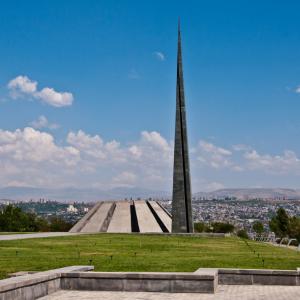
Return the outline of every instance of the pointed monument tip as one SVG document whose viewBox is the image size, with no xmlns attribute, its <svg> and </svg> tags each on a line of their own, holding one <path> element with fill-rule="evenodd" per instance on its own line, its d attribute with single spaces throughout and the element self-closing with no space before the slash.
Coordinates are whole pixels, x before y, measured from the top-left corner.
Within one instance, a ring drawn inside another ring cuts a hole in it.
<svg viewBox="0 0 300 300">
<path fill-rule="evenodd" d="M 182 39 L 181 38 L 181 34 L 180 23 L 180 17 L 178 17 L 178 40 Z"/>
</svg>

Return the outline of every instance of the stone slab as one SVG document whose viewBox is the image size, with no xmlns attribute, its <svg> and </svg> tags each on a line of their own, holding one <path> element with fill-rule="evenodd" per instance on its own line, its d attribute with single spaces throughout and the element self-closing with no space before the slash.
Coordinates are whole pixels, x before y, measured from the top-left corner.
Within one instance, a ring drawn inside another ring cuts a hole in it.
<svg viewBox="0 0 300 300">
<path fill-rule="evenodd" d="M 97 210 L 93 215 L 91 218 L 81 230 L 81 232 L 90 233 L 100 232 L 100 230 L 104 222 L 108 215 L 109 211 L 113 204 L 112 202 L 102 202 L 102 203 Z"/>
<path fill-rule="evenodd" d="M 118 202 L 117 201 L 115 210 L 108 228 L 107 232 L 116 233 L 130 233 L 131 231 L 131 225 L 130 206 L 130 202 L 126 201 L 122 201 L 124 202 Z"/>
<path fill-rule="evenodd" d="M 207 297 L 211 293 L 215 292 L 215 296 L 220 295 L 220 298 L 217 297 L 212 299 L 269 299 L 265 297 L 259 298 L 252 297 L 259 288 L 263 286 L 265 291 L 299 291 L 295 294 L 296 299 L 300 299 L 299 276 L 299 271 L 293 270 L 227 269 L 210 269 L 200 268 L 193 273 L 155 272 L 86 272 L 93 270 L 93 266 L 73 266 L 69 267 L 57 269 L 5 279 L 0 281 L 0 300 L 19 300 L 23 299 L 30 300 L 56 293 L 61 289 L 87 291 L 91 293 L 96 291 L 100 293 L 104 291 L 117 292 L 130 292 L 129 294 L 137 292 L 157 293 L 165 293 L 164 299 L 175 293 L 184 293 L 189 300 L 193 299 L 192 293 L 206 293 Z M 273 295 L 270 299 L 290 299 L 283 292 L 282 297 L 276 297 Z M 224 294 L 218 293 L 223 286 L 228 291 Z M 251 291 L 252 294 L 246 294 L 246 291 Z M 100 300 L 102 294 L 97 294 Z M 237 291 L 236 294 L 229 291 Z M 227 282 L 226 286 L 223 282 Z M 297 289 L 290 289 L 293 287 Z"/>
<path fill-rule="evenodd" d="M 300 275 L 298 271 L 290 270 L 279 270 L 257 269 L 218 269 L 218 280 L 219 284 L 234 285 L 284 285 L 295 286 L 300 285 Z"/>
<path fill-rule="evenodd" d="M 157 233 L 161 233 L 162 231 L 154 216 L 153 215 L 145 201 L 134 201 L 135 205 L 136 213 L 138 221 L 139 227 L 141 233 L 153 232 Z"/>
<path fill-rule="evenodd" d="M 41 298 L 41 300 L 72 300 L 76 299 L 93 300 L 172 300 L 270 300 L 293 299 L 300 299 L 300 291 L 299 287 L 293 286 L 273 286 L 235 285 L 220 285 L 215 294 L 168 293 L 140 292 L 122 292 L 100 291 L 73 291 L 69 290 L 59 291 L 51 295 Z"/>
<path fill-rule="evenodd" d="M 71 272 L 69 273 L 61 273 L 61 285 L 62 289 L 100 291 L 129 291 L 134 292 L 138 291 L 153 292 L 178 293 L 182 292 L 191 293 L 214 293 L 217 283 L 216 273 L 203 274 L 183 273 L 158 273 L 152 272 L 140 273 L 106 272 Z"/>
<path fill-rule="evenodd" d="M 170 233 L 172 230 L 172 220 L 171 218 L 156 201 L 149 201 L 150 204 L 155 211 L 158 216 L 164 224 L 165 226 L 168 230 Z"/>
<path fill-rule="evenodd" d="M 65 272 L 86 271 L 93 270 L 93 266 L 73 266 L 69 267 L 51 270 L 43 272 L 39 272 L 34 274 L 29 274 L 21 276 L 14 277 L 6 279 L 0 281 L 0 300 L 29 300 L 38 298 L 54 292 L 60 289 L 61 285 L 61 281 L 60 277 L 62 272 L 67 273 Z"/>
<path fill-rule="evenodd" d="M 100 202 L 93 206 L 93 208 L 86 214 L 71 228 L 69 232 L 80 232 L 84 226 L 85 226 L 88 221 L 98 209 L 102 203 Z"/>
</svg>

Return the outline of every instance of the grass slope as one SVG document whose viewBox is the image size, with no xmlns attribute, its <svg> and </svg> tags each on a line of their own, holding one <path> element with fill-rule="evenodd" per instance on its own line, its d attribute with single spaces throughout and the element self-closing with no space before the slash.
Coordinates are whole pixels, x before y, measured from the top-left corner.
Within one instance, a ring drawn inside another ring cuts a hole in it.
<svg viewBox="0 0 300 300">
<path fill-rule="evenodd" d="M 51 269 L 71 265 L 94 265 L 96 271 L 193 271 L 200 267 L 260 268 L 281 269 L 295 269 L 300 266 L 300 253 L 289 249 L 269 245 L 252 241 L 246 241 L 233 237 L 227 238 L 171 236 L 163 235 L 111 234 L 95 234 L 88 235 L 7 241 L 0 241 L 0 278 L 5 278 L 9 272 L 33 270 L 37 271 Z"/>
</svg>

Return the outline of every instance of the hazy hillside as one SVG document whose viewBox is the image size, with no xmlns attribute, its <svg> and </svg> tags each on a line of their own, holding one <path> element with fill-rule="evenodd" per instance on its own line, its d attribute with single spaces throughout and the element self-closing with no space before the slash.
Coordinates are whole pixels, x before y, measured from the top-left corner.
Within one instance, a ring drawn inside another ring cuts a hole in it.
<svg viewBox="0 0 300 300">
<path fill-rule="evenodd" d="M 23 200 L 27 201 L 31 199 L 36 200 L 41 198 L 62 201 L 82 201 L 113 200 L 128 198 L 150 198 L 148 197 L 157 198 L 171 198 L 171 193 L 138 188 L 121 187 L 108 190 L 71 188 L 57 189 L 32 188 L 28 187 L 6 187 L 4 188 L 0 188 L 0 199 L 4 199 Z M 208 199 L 218 198 L 235 197 L 238 199 L 243 200 L 260 198 L 265 199 L 300 199 L 300 190 L 277 188 L 249 188 L 235 189 L 222 189 L 211 192 L 202 192 L 196 193 L 192 196 L 197 197 L 204 197 Z"/>
<path fill-rule="evenodd" d="M 243 200 L 259 198 L 266 199 L 284 199 L 282 198 L 289 199 L 300 199 L 300 191 L 295 189 L 273 188 L 244 188 L 240 189 L 222 189 L 207 193 L 200 192 L 193 195 L 197 197 L 216 198 L 235 197 L 238 199 Z"/>
<path fill-rule="evenodd" d="M 45 189 L 41 188 L 21 187 L 7 187 L 3 188 L 0 188 L 0 199 L 5 199 L 22 200 L 27 201 L 31 199 L 36 200 L 41 198 L 54 200 L 61 201 L 68 201 L 72 200 L 77 201 L 86 201 L 109 200 L 129 198 L 131 197 L 134 198 L 140 197 L 141 198 L 147 198 L 151 197 L 156 198 L 160 198 L 169 197 L 169 194 L 165 192 L 155 191 L 145 189 L 121 187 L 108 190 L 92 189 L 67 188 L 61 189 Z"/>
</svg>

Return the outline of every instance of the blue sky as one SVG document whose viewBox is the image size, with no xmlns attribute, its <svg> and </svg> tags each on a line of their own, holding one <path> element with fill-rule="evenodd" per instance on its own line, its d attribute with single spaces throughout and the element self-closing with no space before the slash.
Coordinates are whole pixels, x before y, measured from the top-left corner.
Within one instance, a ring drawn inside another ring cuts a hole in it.
<svg viewBox="0 0 300 300">
<path fill-rule="evenodd" d="M 275 186 L 299 188 L 300 162 L 300 93 L 296 91 L 300 84 L 300 3 L 296 1 L 58 1 L 1 1 L 0 9 L 0 165 L 4 171 L 0 177 L 0 186 L 15 185 L 46 186 L 98 186 L 102 187 L 133 186 L 171 190 L 172 142 L 174 134 L 177 20 L 180 15 L 182 28 L 184 70 L 193 184 L 193 191 L 206 190 L 222 187 L 242 187 Z M 22 89 L 26 83 L 37 82 L 32 91 Z M 114 150 L 110 148 L 112 140 L 116 143 Z M 64 166 L 60 173 L 57 166 Z M 40 176 L 41 171 L 47 175 Z"/>
</svg>

